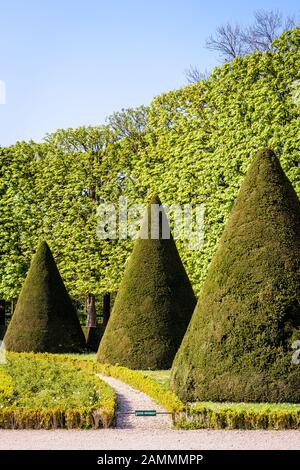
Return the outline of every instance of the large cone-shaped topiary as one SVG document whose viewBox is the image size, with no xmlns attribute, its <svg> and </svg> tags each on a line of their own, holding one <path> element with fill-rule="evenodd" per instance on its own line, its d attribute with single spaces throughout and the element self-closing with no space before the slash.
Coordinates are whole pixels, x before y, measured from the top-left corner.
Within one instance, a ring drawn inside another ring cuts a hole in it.
<svg viewBox="0 0 300 470">
<path fill-rule="evenodd" d="M 191 285 L 180 258 L 173 238 L 163 238 L 162 225 L 163 219 L 168 232 L 169 227 L 164 213 L 160 212 L 161 216 L 158 224 L 158 218 L 151 217 L 151 205 L 153 211 L 163 207 L 157 197 L 152 200 L 142 223 L 140 235 L 136 241 L 125 271 L 106 330 L 100 344 L 97 358 L 100 363 L 118 363 L 133 369 L 163 369 L 170 368 L 191 317 L 196 301 Z M 150 236 L 152 229 L 152 240 Z"/>
<path fill-rule="evenodd" d="M 51 252 L 46 242 L 42 242 L 33 258 L 31 265 L 22 289 L 15 310 L 4 339 L 6 349 L 19 352 L 49 352 L 53 353 L 70 352 L 79 352 L 85 345 L 85 339 L 76 313 L 58 270 Z"/>
<path fill-rule="evenodd" d="M 253 161 L 242 185 L 235 204 L 212 261 L 195 311 L 172 368 L 171 386 L 184 401 L 219 401 L 300 402 L 300 365 L 292 364 L 292 343 L 300 337 L 300 205 L 297 196 L 273 152 L 267 149 L 259 152 Z"/>
</svg>

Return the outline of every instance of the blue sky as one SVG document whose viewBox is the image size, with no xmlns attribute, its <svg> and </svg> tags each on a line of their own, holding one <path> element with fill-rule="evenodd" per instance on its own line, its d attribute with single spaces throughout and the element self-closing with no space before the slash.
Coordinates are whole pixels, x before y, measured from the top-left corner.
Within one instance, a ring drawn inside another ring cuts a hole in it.
<svg viewBox="0 0 300 470">
<path fill-rule="evenodd" d="M 6 82 L 6 105 L 0 105 L 0 146 L 9 145 L 18 140 L 41 140 L 45 133 L 54 131 L 59 128 L 101 124 L 109 114 L 121 109 L 149 103 L 155 95 L 181 86 L 186 83 L 184 71 L 190 64 L 197 65 L 200 70 L 210 69 L 218 63 L 218 56 L 204 48 L 205 40 L 219 25 L 228 21 L 246 24 L 250 22 L 255 9 L 278 9 L 287 14 L 294 13 L 299 15 L 298 0 L 254 0 L 248 5 L 241 1 L 163 0 L 42 0 L 0 0 L 0 79 Z"/>
</svg>

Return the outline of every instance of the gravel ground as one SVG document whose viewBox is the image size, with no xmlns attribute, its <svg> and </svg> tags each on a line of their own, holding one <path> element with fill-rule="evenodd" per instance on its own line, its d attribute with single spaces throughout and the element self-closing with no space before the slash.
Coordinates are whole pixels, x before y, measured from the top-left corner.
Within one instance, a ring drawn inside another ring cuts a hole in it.
<svg viewBox="0 0 300 470">
<path fill-rule="evenodd" d="M 162 450 L 208 450 L 212 449 L 221 450 L 300 450 L 300 431 L 266 431 L 212 430 L 178 431 L 171 429 L 171 422 L 168 415 L 159 415 L 155 417 L 147 417 L 143 418 L 130 415 L 117 415 L 116 428 L 86 431 L 76 430 L 0 430 L 0 450 L 7 450 L 53 450 L 57 449 L 70 450 Z M 161 411 L 163 410 L 146 395 L 133 389 L 119 380 L 109 377 L 103 377 L 117 392 L 118 412 L 130 412 L 136 409 L 155 409 Z"/>
<path fill-rule="evenodd" d="M 64 430 L 42 431 L 19 430 L 21 431 L 0 430 L 0 450 L 18 449 L 43 450 L 53 450 L 57 449 L 70 450 L 187 450 L 208 450 L 212 449 L 223 450 L 300 450 L 300 431 L 231 431 L 207 430 L 185 431 L 166 430 L 116 429 L 101 430 L 91 431 L 70 431 Z"/>
</svg>

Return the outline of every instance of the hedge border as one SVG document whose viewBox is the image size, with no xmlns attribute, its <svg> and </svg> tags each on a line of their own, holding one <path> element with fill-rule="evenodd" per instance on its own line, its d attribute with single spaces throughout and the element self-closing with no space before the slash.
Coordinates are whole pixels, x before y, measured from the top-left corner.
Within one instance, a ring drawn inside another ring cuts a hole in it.
<svg viewBox="0 0 300 470">
<path fill-rule="evenodd" d="M 53 408 L 49 407 L 39 408 L 24 408 L 13 406 L 0 408 L 0 428 L 5 429 L 56 429 L 60 428 L 67 429 L 94 429 L 110 427 L 114 419 L 116 407 L 116 395 L 112 388 L 105 382 L 95 375 L 97 372 L 97 365 L 93 362 L 70 357 L 64 355 L 24 353 L 8 353 L 12 358 L 14 355 L 30 357 L 37 361 L 49 358 L 53 359 L 67 366 L 71 364 L 77 366 L 87 374 L 90 381 L 92 381 L 100 397 L 99 401 L 96 405 L 69 409 L 67 408 Z"/>
<path fill-rule="evenodd" d="M 140 371 L 132 370 L 122 366 L 106 364 L 98 364 L 98 369 L 102 374 L 114 377 L 119 379 L 149 396 L 166 410 L 172 413 L 179 413 L 185 409 L 184 405 L 174 392 L 165 389 L 161 384 Z"/>
<path fill-rule="evenodd" d="M 192 430 L 190 429 L 219 429 L 270 430 L 300 429 L 300 405 L 282 404 L 252 403 L 218 403 L 216 407 L 216 403 L 197 403 L 187 405 L 185 411 L 177 414 L 175 418 L 175 427 L 178 429 Z"/>
<path fill-rule="evenodd" d="M 81 359 L 74 356 L 48 354 L 18 353 L 8 353 L 11 355 L 15 354 L 32 355 L 35 360 L 51 358 L 66 365 L 71 364 L 85 370 L 101 394 L 98 406 L 69 409 L 50 408 L 36 409 L 10 407 L 0 408 L 0 429 L 55 429 L 59 428 L 74 429 L 81 429 L 110 427 L 114 419 L 116 408 L 116 395 L 108 383 L 95 376 L 99 373 L 117 378 L 146 394 L 173 415 L 173 422 L 176 429 L 236 429 L 259 430 L 300 429 L 300 404 L 236 403 L 197 403 L 184 405 L 174 392 L 165 389 L 159 382 L 142 372 L 128 369 L 120 365 L 99 364 L 86 358 Z"/>
<path fill-rule="evenodd" d="M 269 430 L 290 429 L 300 429 L 300 405 L 293 404 L 243 403 L 202 403 L 184 404 L 177 396 L 174 392 L 166 390 L 159 382 L 151 378 L 141 371 L 131 370 L 122 366 L 106 364 L 99 364 L 98 368 L 102 374 L 117 378 L 148 395 L 164 408 L 172 413 L 173 417 L 173 423 L 176 429 L 241 429 L 252 430 L 265 429 Z"/>
</svg>

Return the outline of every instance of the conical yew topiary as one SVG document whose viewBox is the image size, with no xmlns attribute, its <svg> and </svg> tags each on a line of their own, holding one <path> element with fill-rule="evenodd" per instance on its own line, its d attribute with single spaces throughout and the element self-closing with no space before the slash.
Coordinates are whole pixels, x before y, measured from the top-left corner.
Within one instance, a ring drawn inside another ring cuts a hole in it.
<svg viewBox="0 0 300 470">
<path fill-rule="evenodd" d="M 174 361 L 172 369 L 171 386 L 184 401 L 223 401 L 300 402 L 300 365 L 292 364 L 293 344 L 300 336 L 300 204 L 295 192 L 283 171 L 277 158 L 271 150 L 265 149 L 257 154 L 247 173 L 209 269 L 208 274 L 189 327 Z"/>
<path fill-rule="evenodd" d="M 85 339 L 75 310 L 63 282 L 51 252 L 46 242 L 42 242 L 39 247 L 33 259 L 17 303 L 16 308 L 4 338 L 4 343 L 7 350 L 19 352 L 48 352 L 52 353 L 73 352 L 78 352 L 85 347 Z"/>
<path fill-rule="evenodd" d="M 151 217 L 151 205 L 153 210 L 162 209 L 158 196 L 151 201 L 141 226 L 140 236 L 135 242 L 134 248 L 127 265 L 125 271 L 106 330 L 100 344 L 97 357 L 99 362 L 108 363 L 118 363 L 133 369 L 165 369 L 170 367 L 174 358 L 191 317 L 196 301 L 191 285 L 180 258 L 173 238 L 165 239 L 165 234 L 162 230 L 162 219 L 166 223 L 165 228 L 169 228 L 164 211 L 160 212 L 160 218 Z"/>
</svg>

